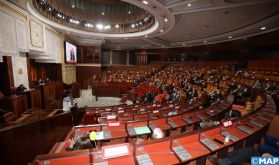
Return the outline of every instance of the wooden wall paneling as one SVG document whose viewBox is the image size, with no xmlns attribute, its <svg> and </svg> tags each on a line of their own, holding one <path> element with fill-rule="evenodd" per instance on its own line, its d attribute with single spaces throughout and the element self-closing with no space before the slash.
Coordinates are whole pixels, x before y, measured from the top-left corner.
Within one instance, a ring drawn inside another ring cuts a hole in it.
<svg viewBox="0 0 279 165">
<path fill-rule="evenodd" d="M 98 78 L 100 78 L 101 74 L 101 67 L 89 66 L 76 66 L 76 73 L 77 81 L 81 86 L 81 88 L 87 88 L 88 86 L 89 85 L 93 85 L 91 84 L 91 80 L 94 74 Z"/>
<path fill-rule="evenodd" d="M 46 154 L 57 141 L 62 141 L 66 137 L 68 132 L 72 129 L 72 116 L 71 112 L 67 112 L 61 114 L 46 118 L 42 120 L 36 121 L 29 123 L 4 128 L 0 130 L 0 144 L 1 148 L 0 153 L 1 164 L 17 165 L 22 164 L 26 164 L 33 161 L 37 155 L 42 154 Z"/>
<path fill-rule="evenodd" d="M 95 46 L 91 45 L 93 46 L 78 45 L 77 48 L 77 52 L 78 50 L 77 55 L 78 55 L 77 58 L 78 63 L 100 63 L 101 61 L 101 46 Z"/>
<path fill-rule="evenodd" d="M 7 96 L 0 98 L 0 108 L 4 110 L 14 112 L 14 113 L 18 119 L 19 118 L 21 114 L 25 112 L 28 108 L 28 104 L 27 97 L 26 95 L 14 95 L 10 96 Z"/>
</svg>

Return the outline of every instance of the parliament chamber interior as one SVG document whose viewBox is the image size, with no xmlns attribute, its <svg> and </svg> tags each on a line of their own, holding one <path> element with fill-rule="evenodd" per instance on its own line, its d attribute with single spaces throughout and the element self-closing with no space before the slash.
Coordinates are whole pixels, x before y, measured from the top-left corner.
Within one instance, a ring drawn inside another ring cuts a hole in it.
<svg viewBox="0 0 279 165">
<path fill-rule="evenodd" d="M 203 165 L 238 165 L 279 164 L 279 0 L 0 0 L 0 165 L 169 165 L 176 164 Z"/>
</svg>

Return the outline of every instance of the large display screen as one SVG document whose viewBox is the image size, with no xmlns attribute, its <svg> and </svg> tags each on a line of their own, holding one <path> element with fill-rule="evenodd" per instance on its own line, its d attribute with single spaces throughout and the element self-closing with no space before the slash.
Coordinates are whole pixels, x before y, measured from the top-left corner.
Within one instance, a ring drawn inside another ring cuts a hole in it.
<svg viewBox="0 0 279 165">
<path fill-rule="evenodd" d="M 65 62 L 68 64 L 73 64 L 77 63 L 77 47 L 74 45 L 68 42 L 65 42 Z"/>
</svg>

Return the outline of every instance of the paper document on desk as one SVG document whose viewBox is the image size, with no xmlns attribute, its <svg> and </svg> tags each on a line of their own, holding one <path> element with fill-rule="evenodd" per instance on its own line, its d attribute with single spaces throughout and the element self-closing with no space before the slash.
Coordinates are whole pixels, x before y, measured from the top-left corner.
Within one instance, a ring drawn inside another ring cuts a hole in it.
<svg viewBox="0 0 279 165">
<path fill-rule="evenodd" d="M 104 132 L 102 131 L 100 132 L 96 132 L 96 140 L 100 140 L 104 139 Z"/>
<path fill-rule="evenodd" d="M 146 126 L 141 126 L 143 127 L 135 127 L 134 129 L 137 135 L 144 134 L 146 134 L 151 133 L 150 129 Z"/>
</svg>

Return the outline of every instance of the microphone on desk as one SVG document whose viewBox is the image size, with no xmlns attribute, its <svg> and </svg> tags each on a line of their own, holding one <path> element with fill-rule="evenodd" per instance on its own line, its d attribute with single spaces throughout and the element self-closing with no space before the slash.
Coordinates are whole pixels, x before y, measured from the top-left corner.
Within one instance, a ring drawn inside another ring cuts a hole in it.
<svg viewBox="0 0 279 165">
<path fill-rule="evenodd" d="M 97 152 L 98 154 L 98 148 L 96 142 L 96 133 L 97 132 L 94 131 L 90 132 L 89 136 L 90 140 L 90 141 L 94 141 L 94 143 L 96 147 Z"/>
</svg>

